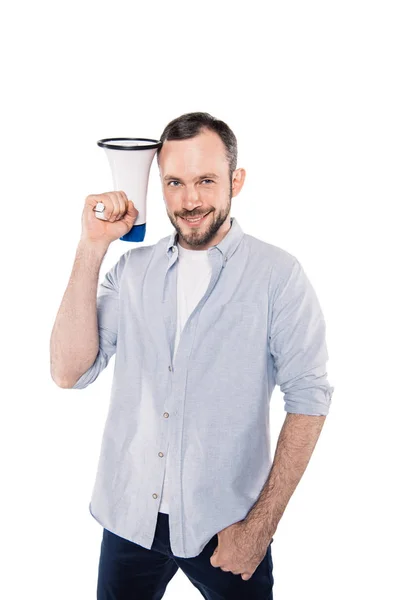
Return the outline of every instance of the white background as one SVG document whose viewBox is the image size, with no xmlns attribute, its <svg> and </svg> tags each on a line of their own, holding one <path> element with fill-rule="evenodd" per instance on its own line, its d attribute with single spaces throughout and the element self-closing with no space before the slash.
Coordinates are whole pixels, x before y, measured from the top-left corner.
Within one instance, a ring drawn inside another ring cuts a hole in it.
<svg viewBox="0 0 400 600">
<path fill-rule="evenodd" d="M 98 139 L 111 136 L 159 137 L 167 122 L 188 111 L 206 111 L 228 123 L 238 137 L 239 165 L 248 171 L 244 188 L 233 201 L 232 212 L 245 232 L 286 249 L 300 260 L 315 288 L 326 319 L 329 356 L 328 379 L 335 388 L 330 411 L 312 459 L 279 524 L 272 546 L 276 600 L 390 599 L 399 598 L 398 440 L 399 414 L 399 212 L 399 33 L 398 3 L 381 1 L 225 2 L 46 2 L 13 2 L 1 10 L 2 91 L 1 130 L 2 369 L 1 470 L 1 596 L 10 600 L 35 597 L 54 600 L 94 598 L 102 529 L 88 511 L 109 399 L 114 361 L 85 391 L 59 389 L 50 377 L 50 333 L 69 278 L 80 233 L 82 206 L 86 195 L 113 189 L 104 151 L 95 144 Z M 151 245 L 171 232 L 154 160 L 149 181 L 146 244 Z M 180 570 L 165 592 L 165 599 L 202 597 Z M 282 394 L 277 387 L 272 398 L 272 432 L 275 445 L 284 416 Z M 118 239 L 111 245 L 102 265 L 100 278 L 130 245 Z"/>
</svg>

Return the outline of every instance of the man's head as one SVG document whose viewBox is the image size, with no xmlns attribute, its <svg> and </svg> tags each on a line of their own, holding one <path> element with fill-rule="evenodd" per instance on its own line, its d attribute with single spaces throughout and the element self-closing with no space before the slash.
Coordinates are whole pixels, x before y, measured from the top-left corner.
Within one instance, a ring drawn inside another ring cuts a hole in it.
<svg viewBox="0 0 400 600">
<path fill-rule="evenodd" d="M 245 169 L 236 169 L 237 157 L 237 140 L 231 129 L 222 121 L 216 119 L 207 113 L 196 112 L 182 115 L 169 123 L 164 130 L 160 138 L 164 145 L 157 150 L 157 159 L 164 198 L 169 219 L 178 232 L 180 244 L 185 248 L 203 250 L 219 243 L 230 229 L 231 198 L 238 194 L 243 185 L 245 177 Z M 182 217 L 196 217 L 205 215 L 209 213 L 200 223 L 192 225 Z"/>
</svg>

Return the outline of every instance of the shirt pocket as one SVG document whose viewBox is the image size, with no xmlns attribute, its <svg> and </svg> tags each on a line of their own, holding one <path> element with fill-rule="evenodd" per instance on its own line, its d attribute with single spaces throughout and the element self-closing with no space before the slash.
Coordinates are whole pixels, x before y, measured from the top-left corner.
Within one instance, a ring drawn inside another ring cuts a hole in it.
<svg viewBox="0 0 400 600">
<path fill-rule="evenodd" d="M 261 381 L 266 362 L 267 336 L 267 321 L 266 308 L 262 303 L 241 301 L 230 301 L 223 304 L 216 305 L 201 313 L 191 354 L 192 365 L 196 367 L 197 375 L 192 373 L 190 381 L 197 387 L 199 381 L 207 389 L 212 389 L 212 397 L 216 399 L 225 397 L 228 389 L 233 393 L 245 394 L 244 390 L 253 388 Z"/>
<path fill-rule="evenodd" d="M 211 311 L 201 315 L 203 322 L 202 332 L 207 340 L 204 341 L 206 345 L 215 347 L 223 342 L 226 354 L 234 353 L 235 349 L 231 344 L 255 341 L 262 333 L 266 323 L 260 303 L 253 302 L 231 301 L 215 307 Z"/>
<path fill-rule="evenodd" d="M 232 301 L 221 305 L 221 320 L 225 326 L 228 322 L 234 325 L 235 323 L 239 324 L 256 322 L 259 318 L 261 309 L 260 304 L 253 302 Z"/>
</svg>

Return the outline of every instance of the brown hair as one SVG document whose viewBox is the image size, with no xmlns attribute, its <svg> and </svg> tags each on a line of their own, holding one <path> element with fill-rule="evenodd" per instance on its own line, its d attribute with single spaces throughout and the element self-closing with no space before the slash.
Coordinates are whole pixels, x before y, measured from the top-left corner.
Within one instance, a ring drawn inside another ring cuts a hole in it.
<svg viewBox="0 0 400 600">
<path fill-rule="evenodd" d="M 226 155 L 229 165 L 229 176 L 231 181 L 233 172 L 236 168 L 237 164 L 237 141 L 235 135 L 225 122 L 217 119 L 205 112 L 194 112 L 184 114 L 168 123 L 161 135 L 160 141 L 176 140 L 192 138 L 199 134 L 204 129 L 208 129 L 213 131 L 219 135 L 226 149 Z M 159 156 L 162 146 L 157 149 L 157 163 L 159 160 Z"/>
</svg>

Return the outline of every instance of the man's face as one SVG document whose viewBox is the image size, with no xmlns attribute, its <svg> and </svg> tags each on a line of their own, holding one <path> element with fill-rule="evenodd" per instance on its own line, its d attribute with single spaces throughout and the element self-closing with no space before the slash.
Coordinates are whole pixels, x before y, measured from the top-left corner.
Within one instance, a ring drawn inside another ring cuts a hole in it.
<svg viewBox="0 0 400 600">
<path fill-rule="evenodd" d="M 162 188 L 168 216 L 179 235 L 179 242 L 183 247 L 191 249 L 206 249 L 218 243 L 230 229 L 230 213 L 232 196 L 237 194 L 244 180 L 244 169 L 234 171 L 235 189 L 229 176 L 229 165 L 224 145 L 218 134 L 207 129 L 203 131 L 191 139 L 165 141 L 159 154 L 159 166 Z M 204 217 L 197 223 L 189 223 L 184 217 L 200 217 Z M 240 184 L 236 181 L 243 179 Z"/>
</svg>

